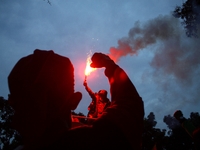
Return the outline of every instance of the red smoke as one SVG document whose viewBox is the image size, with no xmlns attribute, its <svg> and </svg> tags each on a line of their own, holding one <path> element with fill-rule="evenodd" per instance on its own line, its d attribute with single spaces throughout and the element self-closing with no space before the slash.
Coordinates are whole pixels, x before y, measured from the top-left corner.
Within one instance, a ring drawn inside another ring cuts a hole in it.
<svg viewBox="0 0 200 150">
<path fill-rule="evenodd" d="M 126 43 L 119 40 L 118 43 L 119 47 L 117 48 L 111 47 L 110 49 L 110 53 L 108 54 L 110 58 L 114 60 L 116 62 L 117 62 L 121 59 L 120 58 L 129 54 L 130 55 L 132 55 L 136 53 L 136 51 L 133 51 L 130 45 L 128 44 L 130 43 Z"/>
</svg>

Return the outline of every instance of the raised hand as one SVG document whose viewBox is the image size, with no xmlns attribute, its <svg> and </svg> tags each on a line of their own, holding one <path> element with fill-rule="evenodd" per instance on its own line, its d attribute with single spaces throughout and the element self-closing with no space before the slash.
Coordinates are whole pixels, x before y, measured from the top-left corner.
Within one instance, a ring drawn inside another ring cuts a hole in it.
<svg viewBox="0 0 200 150">
<path fill-rule="evenodd" d="M 115 65 L 114 61 L 111 59 L 110 58 L 110 57 L 102 53 L 94 53 L 91 59 L 92 61 L 93 62 L 89 65 L 94 68 L 99 68 L 106 67 L 107 68 L 109 66 Z"/>
</svg>

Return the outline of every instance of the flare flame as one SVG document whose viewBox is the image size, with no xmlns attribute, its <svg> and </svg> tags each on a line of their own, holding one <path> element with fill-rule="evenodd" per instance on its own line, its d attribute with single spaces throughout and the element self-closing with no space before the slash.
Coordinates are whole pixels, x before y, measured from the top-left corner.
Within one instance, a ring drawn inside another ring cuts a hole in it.
<svg viewBox="0 0 200 150">
<path fill-rule="evenodd" d="M 91 57 L 92 56 L 88 55 L 86 63 L 85 74 L 85 76 L 91 75 L 89 74 L 97 69 L 95 68 L 90 67 L 90 65 L 92 61 L 91 62 Z"/>
</svg>

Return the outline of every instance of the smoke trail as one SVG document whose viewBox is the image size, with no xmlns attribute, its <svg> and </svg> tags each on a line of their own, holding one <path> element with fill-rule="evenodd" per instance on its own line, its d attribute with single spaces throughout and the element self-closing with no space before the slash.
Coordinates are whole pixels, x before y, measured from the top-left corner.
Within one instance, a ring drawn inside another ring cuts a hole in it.
<svg viewBox="0 0 200 150">
<path fill-rule="evenodd" d="M 158 16 L 157 18 L 150 20 L 144 24 L 141 25 L 139 22 L 136 22 L 134 27 L 130 29 L 128 36 L 123 38 L 118 41 L 118 47 L 111 47 L 108 55 L 116 62 L 120 60 L 120 58 L 124 57 L 128 55 L 135 55 L 139 53 L 139 51 L 144 49 L 147 50 L 152 44 L 155 47 L 151 50 L 154 55 L 151 61 L 150 65 L 153 69 L 150 74 L 146 75 L 154 81 L 158 87 L 158 89 L 156 97 L 158 97 L 158 101 L 153 102 L 157 104 L 161 104 L 157 107 L 153 109 L 158 112 L 161 111 L 165 111 L 165 113 L 170 113 L 177 109 L 182 109 L 187 108 L 188 104 L 199 105 L 200 89 L 200 82 L 199 78 L 200 70 L 200 38 L 190 38 L 186 37 L 185 32 L 178 19 L 174 18 L 174 17 L 170 15 L 168 16 Z M 160 110 L 160 106 L 162 104 L 162 110 Z M 196 34 L 200 35 L 199 33 Z"/>
<path fill-rule="evenodd" d="M 164 74 L 172 75 L 179 80 L 182 80 L 179 82 L 185 82 L 184 80 L 191 83 L 190 76 L 200 64 L 200 58 L 199 60 L 200 50 L 199 51 L 200 44 L 199 39 L 188 38 L 184 36 L 184 31 L 179 27 L 180 23 L 177 19 L 172 16 L 159 16 L 154 19 L 149 21 L 142 26 L 139 22 L 136 22 L 134 28 L 130 29 L 128 37 L 124 37 L 118 41 L 118 47 L 111 47 L 108 55 L 115 61 L 119 61 L 121 57 L 129 55 L 133 55 L 137 54 L 139 50 L 146 48 L 151 45 L 156 44 L 157 46 L 153 60 L 152 59 L 151 66 L 158 70 L 159 70 Z"/>
<path fill-rule="evenodd" d="M 137 53 L 137 51 L 145 48 L 150 45 L 154 44 L 159 41 L 163 41 L 167 40 L 175 35 L 177 23 L 177 19 L 167 16 L 160 16 L 156 18 L 152 20 L 151 20 L 142 26 L 141 26 L 139 22 L 136 22 L 134 27 L 129 31 L 129 36 L 123 38 L 118 41 L 118 46 L 117 48 L 111 47 L 110 50 L 109 56 L 116 61 L 120 61 L 118 60 L 123 56 L 129 55 L 133 55 Z"/>
</svg>

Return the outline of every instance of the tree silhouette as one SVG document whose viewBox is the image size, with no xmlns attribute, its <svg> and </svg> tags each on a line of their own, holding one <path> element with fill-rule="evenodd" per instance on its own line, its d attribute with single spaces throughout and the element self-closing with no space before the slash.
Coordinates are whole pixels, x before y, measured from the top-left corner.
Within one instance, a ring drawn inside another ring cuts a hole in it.
<svg viewBox="0 0 200 150">
<path fill-rule="evenodd" d="M 193 124 L 196 128 L 200 128 L 200 114 L 197 112 L 191 112 L 190 117 L 191 118 L 188 118 Z"/>
<path fill-rule="evenodd" d="M 13 149 L 17 146 L 19 145 L 20 141 L 20 136 L 18 132 L 10 127 L 11 119 L 14 113 L 14 111 L 10 106 L 8 103 L 9 102 L 2 97 L 0 97 L 0 146 L 2 149 L 3 150 L 9 150 Z"/>
<path fill-rule="evenodd" d="M 169 135 L 167 146 L 166 144 L 166 149 L 173 150 L 181 149 L 182 150 L 197 150 L 195 149 L 194 140 L 188 132 L 187 129 L 183 127 L 182 123 L 177 123 L 176 119 L 173 117 L 169 115 L 166 116 L 165 115 L 163 120 L 167 125 L 169 129 L 168 133 L 168 137 Z M 200 126 L 200 117 L 198 112 L 192 112 L 191 111 L 190 118 L 186 119 L 186 118 L 184 119 L 188 121 L 186 122 L 190 122 L 193 127 L 193 125 L 197 128 L 199 128 Z"/>
<path fill-rule="evenodd" d="M 156 128 L 157 123 L 155 119 L 155 116 L 153 112 L 149 112 L 151 113 L 145 118 L 144 119 L 144 130 L 142 138 L 143 141 L 142 146 L 142 150 L 154 150 L 152 149 L 161 150 L 198 150 L 195 147 L 193 139 L 191 137 L 181 125 L 173 116 L 169 115 L 164 116 L 163 121 L 167 126 L 169 130 L 163 129 Z M 191 121 L 197 128 L 200 126 L 200 118 L 199 113 L 191 112 L 190 116 L 187 120 Z"/>
<path fill-rule="evenodd" d="M 144 118 L 144 131 L 142 137 L 142 149 L 145 150 L 151 150 L 156 147 L 157 150 L 159 149 L 163 149 L 165 146 L 166 140 L 167 142 L 167 137 L 165 136 L 166 130 L 163 130 L 156 128 L 155 127 L 157 123 L 155 120 L 155 116 L 153 112 L 149 112 L 151 113 L 146 117 L 148 118 Z"/>
<path fill-rule="evenodd" d="M 186 2 L 182 4 L 182 7 L 178 6 L 177 5 L 173 13 L 173 15 L 174 17 L 182 19 L 182 23 L 184 27 L 186 30 L 186 35 L 189 37 L 198 37 L 197 35 L 198 27 L 200 24 L 200 0 L 187 0 Z"/>
</svg>

